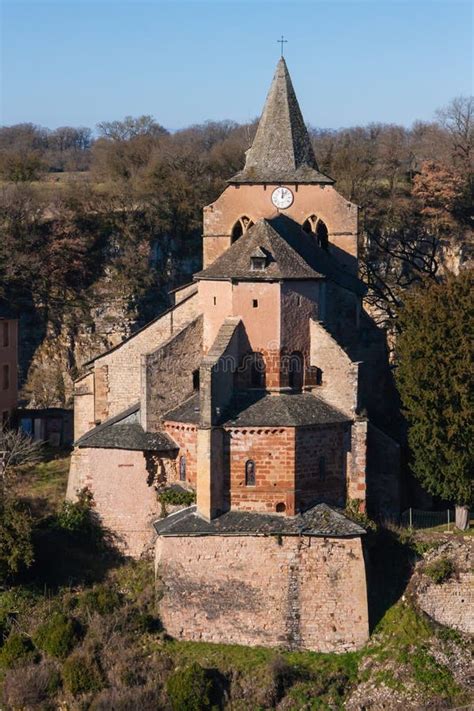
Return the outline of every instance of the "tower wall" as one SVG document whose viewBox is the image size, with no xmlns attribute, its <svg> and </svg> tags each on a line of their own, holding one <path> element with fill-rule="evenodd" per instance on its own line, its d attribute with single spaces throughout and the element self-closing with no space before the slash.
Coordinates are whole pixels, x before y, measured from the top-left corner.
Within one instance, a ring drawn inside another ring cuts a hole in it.
<svg viewBox="0 0 474 711">
<path fill-rule="evenodd" d="M 294 203 L 283 212 L 301 225 L 312 214 L 323 220 L 328 229 L 330 246 L 330 251 L 350 270 L 356 274 L 357 263 L 358 208 L 343 197 L 330 185 L 301 185 L 287 184 L 294 194 Z M 232 230 L 239 217 L 247 216 L 255 223 L 258 219 L 273 217 L 277 211 L 271 200 L 271 195 L 276 185 L 256 185 L 229 185 L 215 202 L 204 208 L 203 221 L 203 263 L 205 268 L 230 247 Z"/>
</svg>

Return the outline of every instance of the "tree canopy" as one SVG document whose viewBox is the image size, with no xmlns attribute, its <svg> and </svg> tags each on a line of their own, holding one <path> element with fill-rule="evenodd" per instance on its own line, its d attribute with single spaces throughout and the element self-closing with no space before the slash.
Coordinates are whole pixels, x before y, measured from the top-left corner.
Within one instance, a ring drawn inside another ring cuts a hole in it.
<svg viewBox="0 0 474 711">
<path fill-rule="evenodd" d="M 400 311 L 398 323 L 400 330 L 396 348 L 398 361 L 397 380 L 403 407 L 408 421 L 412 471 L 430 493 L 461 506 L 470 506 L 472 502 L 472 486 L 474 429 L 472 420 L 473 404 L 473 374 L 472 351 L 474 317 L 472 296 L 474 284 L 474 272 L 466 269 L 457 276 L 451 275 L 441 283 L 430 282 L 405 294 L 403 307 Z"/>
</svg>

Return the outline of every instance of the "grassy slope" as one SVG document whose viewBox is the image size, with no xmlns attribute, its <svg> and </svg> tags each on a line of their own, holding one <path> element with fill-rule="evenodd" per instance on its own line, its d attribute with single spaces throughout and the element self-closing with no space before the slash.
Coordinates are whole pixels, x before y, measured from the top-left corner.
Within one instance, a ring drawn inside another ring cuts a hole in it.
<svg viewBox="0 0 474 711">
<path fill-rule="evenodd" d="M 3 680 L 5 709 L 23 705 L 27 708 L 87 708 L 170 708 L 165 683 L 170 674 L 195 662 L 209 670 L 217 699 L 230 709 L 298 709 L 369 708 L 382 700 L 391 709 L 402 703 L 406 709 L 460 706 L 468 701 L 466 688 L 454 676 L 448 665 L 451 658 L 468 657 L 467 641 L 456 633 L 436 626 L 414 609 L 409 600 L 400 599 L 408 567 L 406 557 L 413 550 L 393 536 L 372 541 L 372 557 L 378 578 L 385 577 L 384 587 L 375 590 L 384 604 L 373 612 L 374 630 L 371 640 L 362 651 L 341 655 L 298 652 L 170 640 L 160 628 L 152 569 L 149 563 L 126 562 L 88 565 L 87 558 L 78 562 L 88 570 L 87 584 L 76 579 L 72 588 L 59 574 L 60 588 L 47 576 L 43 581 L 40 576 L 28 583 L 0 593 L 0 622 L 6 638 L 14 632 L 19 632 L 35 642 L 38 628 L 56 612 L 64 613 L 80 625 L 81 633 L 75 643 L 72 659 L 80 655 L 96 670 L 95 689 L 74 695 L 68 688 L 65 661 L 38 649 L 12 662 L 7 653 L 9 643 L 0 652 L 0 668 Z M 69 459 L 61 457 L 22 470 L 18 490 L 26 496 L 37 516 L 49 515 L 58 505 L 64 493 Z M 54 669 L 62 680 L 45 692 L 39 705 L 31 702 L 38 696 L 38 671 Z M 36 654 L 34 665 L 30 654 Z"/>
</svg>

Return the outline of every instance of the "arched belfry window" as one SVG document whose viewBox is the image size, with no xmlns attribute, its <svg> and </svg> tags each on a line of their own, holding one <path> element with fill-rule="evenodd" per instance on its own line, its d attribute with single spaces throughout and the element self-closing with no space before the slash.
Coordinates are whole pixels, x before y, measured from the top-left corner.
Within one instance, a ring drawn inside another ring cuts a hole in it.
<svg viewBox="0 0 474 711">
<path fill-rule="evenodd" d="M 321 220 L 319 220 L 316 227 L 316 235 L 318 243 L 323 249 L 327 250 L 329 242 L 328 237 L 328 230 L 326 224 Z"/>
<path fill-rule="evenodd" d="M 303 230 L 309 234 L 311 234 L 315 232 L 318 220 L 317 216 L 313 214 L 308 217 L 304 222 L 302 226 Z"/>
<path fill-rule="evenodd" d="M 289 356 L 288 371 L 288 381 L 289 387 L 295 390 L 301 390 L 303 386 L 304 374 L 304 359 L 301 352 L 294 352 Z"/>
<path fill-rule="evenodd" d="M 252 459 L 246 461 L 245 466 L 245 486 L 256 486 L 256 478 L 255 463 Z"/>
<path fill-rule="evenodd" d="M 236 241 L 254 224 L 252 220 L 247 216 L 241 216 L 234 225 L 232 229 L 231 236 L 231 240 L 233 244 Z"/>
<path fill-rule="evenodd" d="M 328 249 L 329 242 L 328 235 L 328 229 L 324 221 L 313 214 L 308 217 L 304 222 L 302 226 L 303 230 L 309 234 L 314 234 L 316 237 L 318 245 L 324 249 Z"/>
</svg>

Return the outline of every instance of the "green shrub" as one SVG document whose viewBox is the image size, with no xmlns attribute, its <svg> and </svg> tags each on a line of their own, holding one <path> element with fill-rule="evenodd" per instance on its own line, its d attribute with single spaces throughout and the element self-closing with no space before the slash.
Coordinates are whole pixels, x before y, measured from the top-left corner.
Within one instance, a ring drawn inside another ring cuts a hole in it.
<svg viewBox="0 0 474 711">
<path fill-rule="evenodd" d="M 345 512 L 344 510 L 345 515 L 368 531 L 376 532 L 377 527 L 374 521 L 368 517 L 368 515 L 364 512 L 360 511 L 360 499 L 348 499 L 346 503 Z"/>
<path fill-rule="evenodd" d="M 20 660 L 33 659 L 35 655 L 35 648 L 30 638 L 18 633 L 11 633 L 5 642 L 0 652 L 0 666 L 4 668 L 11 668 L 14 664 Z"/>
<path fill-rule="evenodd" d="M 426 565 L 424 570 L 425 574 L 432 579 L 435 584 L 440 584 L 450 578 L 454 572 L 454 565 L 451 559 L 443 557 L 441 557 Z"/>
<path fill-rule="evenodd" d="M 167 515 L 167 505 L 177 505 L 190 506 L 195 502 L 196 498 L 195 492 L 191 491 L 187 491 L 175 486 L 171 486 L 164 489 L 158 493 L 158 499 L 161 505 L 161 516 L 164 517 Z"/>
<path fill-rule="evenodd" d="M 0 502 L 0 578 L 5 579 L 21 570 L 29 567 L 33 561 L 33 554 L 31 518 L 27 512 L 14 500 L 7 496 L 2 496 Z"/>
<path fill-rule="evenodd" d="M 91 523 L 91 512 L 93 497 L 92 493 L 88 489 L 84 489 L 79 493 L 76 501 L 71 501 L 67 500 L 63 502 L 62 506 L 57 516 L 57 524 L 64 530 L 75 533 L 88 533 Z"/>
<path fill-rule="evenodd" d="M 63 659 L 69 654 L 79 641 L 82 635 L 82 631 L 78 622 L 61 613 L 54 613 L 49 620 L 39 627 L 36 633 L 34 640 L 38 648 L 39 648 L 51 656 Z"/>
<path fill-rule="evenodd" d="M 168 695 L 173 711 L 205 711 L 211 708 L 211 702 L 210 698 L 212 690 L 212 683 L 206 671 L 198 663 L 194 663 L 186 668 L 177 670 L 169 677 L 166 687 Z"/>
<path fill-rule="evenodd" d="M 74 696 L 83 693 L 98 691 L 103 688 L 103 681 L 102 676 L 95 660 L 89 658 L 82 654 L 76 654 L 67 659 L 64 663 L 62 670 L 62 675 L 64 687 L 68 691 Z"/>
<path fill-rule="evenodd" d="M 109 586 L 103 585 L 99 585 L 91 590 L 89 590 L 82 595 L 80 599 L 80 607 L 84 608 L 91 612 L 96 612 L 101 615 L 105 615 L 111 613 L 121 605 L 121 597 L 119 593 Z"/>
</svg>

